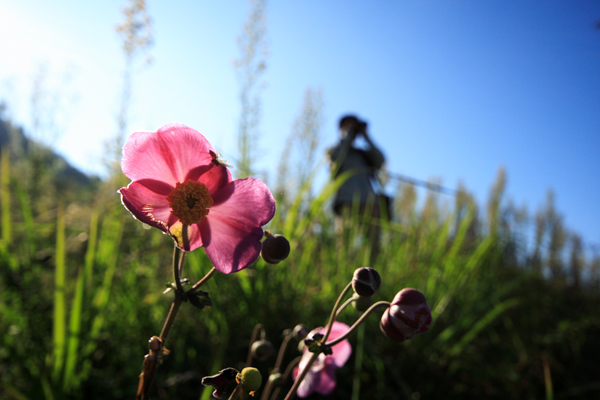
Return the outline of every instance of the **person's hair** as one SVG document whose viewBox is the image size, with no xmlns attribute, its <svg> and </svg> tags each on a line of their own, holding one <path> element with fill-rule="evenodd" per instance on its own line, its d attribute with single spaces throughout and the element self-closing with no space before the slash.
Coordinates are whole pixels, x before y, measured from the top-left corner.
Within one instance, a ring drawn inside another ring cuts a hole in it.
<svg viewBox="0 0 600 400">
<path fill-rule="evenodd" d="M 346 123 L 350 122 L 355 123 L 355 124 L 359 122 L 359 119 L 354 115 L 346 115 L 342 117 L 339 122 L 339 128 L 342 128 Z"/>
</svg>

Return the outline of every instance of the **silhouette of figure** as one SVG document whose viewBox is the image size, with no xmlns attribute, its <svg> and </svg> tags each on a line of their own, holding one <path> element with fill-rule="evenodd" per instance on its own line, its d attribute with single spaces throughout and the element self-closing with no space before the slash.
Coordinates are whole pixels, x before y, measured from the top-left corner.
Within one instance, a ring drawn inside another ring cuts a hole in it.
<svg viewBox="0 0 600 400">
<path fill-rule="evenodd" d="M 339 235 L 348 227 L 347 222 L 352 219 L 353 213 L 357 213 L 361 221 L 368 217 L 371 221 L 367 229 L 367 239 L 372 245 L 372 256 L 376 256 L 379 249 L 379 224 L 373 219 L 379 219 L 381 215 L 381 208 L 373 184 L 375 174 L 382 166 L 385 160 L 383 154 L 372 142 L 367 132 L 367 124 L 353 115 L 346 115 L 340 119 L 339 125 L 340 131 L 340 140 L 338 144 L 327 151 L 333 165 L 335 178 L 347 171 L 353 170 L 353 174 L 343 183 L 334 197 L 333 208 L 336 218 L 336 231 Z M 361 137 L 365 139 L 365 149 L 359 148 L 354 145 L 355 140 Z"/>
</svg>

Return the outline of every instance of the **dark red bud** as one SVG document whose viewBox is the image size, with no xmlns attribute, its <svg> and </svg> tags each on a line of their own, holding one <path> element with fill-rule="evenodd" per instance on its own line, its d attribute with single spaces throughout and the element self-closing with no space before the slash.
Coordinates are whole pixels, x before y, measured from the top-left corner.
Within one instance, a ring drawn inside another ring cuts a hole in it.
<svg viewBox="0 0 600 400">
<path fill-rule="evenodd" d="M 383 314 L 380 323 L 380 328 L 384 334 L 393 340 L 401 342 L 411 338 L 419 333 L 426 332 L 433 321 L 430 309 L 423 294 L 418 290 L 410 288 L 405 288 L 396 295 L 390 306 Z"/>
<path fill-rule="evenodd" d="M 352 286 L 354 290 L 358 295 L 368 297 L 372 296 L 380 287 L 381 283 L 381 278 L 379 274 L 375 269 L 367 267 L 363 267 L 355 270 L 352 281 Z"/>
<path fill-rule="evenodd" d="M 251 349 L 253 357 L 261 361 L 264 361 L 270 357 L 274 353 L 274 349 L 272 344 L 265 340 L 258 340 L 253 343 Z"/>
<path fill-rule="evenodd" d="M 261 257 L 268 263 L 276 264 L 288 257 L 290 250 L 290 245 L 288 240 L 284 236 L 277 234 L 267 237 L 262 243 Z"/>
</svg>

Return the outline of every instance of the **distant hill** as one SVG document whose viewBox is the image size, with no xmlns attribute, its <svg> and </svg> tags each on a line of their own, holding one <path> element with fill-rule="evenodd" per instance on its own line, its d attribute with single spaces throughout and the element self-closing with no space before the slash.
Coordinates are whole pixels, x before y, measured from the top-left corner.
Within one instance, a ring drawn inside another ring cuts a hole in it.
<svg viewBox="0 0 600 400">
<path fill-rule="evenodd" d="M 48 169 L 44 172 L 50 172 L 58 180 L 84 188 L 93 186 L 99 182 L 99 178 L 88 176 L 68 163 L 64 158 L 53 150 L 28 138 L 21 127 L 16 126 L 2 115 L 2 111 L 0 108 L 0 148 L 9 147 L 11 156 L 11 163 L 27 158 L 37 157 L 44 165 L 42 166 Z"/>
</svg>

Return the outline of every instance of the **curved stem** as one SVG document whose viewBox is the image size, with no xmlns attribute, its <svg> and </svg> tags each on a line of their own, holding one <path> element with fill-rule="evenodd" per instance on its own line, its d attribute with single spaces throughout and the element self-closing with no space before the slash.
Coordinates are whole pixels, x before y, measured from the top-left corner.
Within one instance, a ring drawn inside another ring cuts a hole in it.
<svg viewBox="0 0 600 400">
<path fill-rule="evenodd" d="M 330 342 L 325 343 L 325 346 L 329 347 L 337 344 L 348 337 L 359 325 L 366 320 L 366 319 L 375 309 L 384 307 L 386 308 L 390 307 L 391 303 L 386 301 L 381 301 L 374 304 L 366 311 L 361 316 L 348 330 L 346 333 L 341 336 Z"/>
<path fill-rule="evenodd" d="M 351 281 L 344 289 L 338 297 L 338 298 L 332 310 L 329 321 L 328 323 L 326 332 L 323 337 L 322 342 L 322 343 L 326 342 L 327 339 L 331 331 L 333 323 L 335 320 L 337 316 L 337 311 L 340 305 L 342 299 L 352 286 L 352 285 Z"/>
<path fill-rule="evenodd" d="M 337 319 L 343 310 L 349 305 L 357 300 L 357 298 L 353 296 L 352 296 L 343 303 L 339 308 L 336 314 L 335 318 Z"/>
<path fill-rule="evenodd" d="M 277 359 L 275 364 L 274 369 L 279 369 L 283 360 L 283 356 L 284 358 L 285 351 L 289 342 L 292 338 L 293 336 L 293 332 L 289 333 L 291 334 L 286 335 L 280 347 Z"/>
<path fill-rule="evenodd" d="M 286 368 L 285 372 L 282 374 L 282 378 L 283 382 L 286 382 L 292 372 L 294 367 L 299 363 L 302 357 L 303 356 L 298 356 L 290 362 Z M 270 399 L 272 400 L 276 400 L 281 390 L 282 386 L 278 386 L 273 392 L 273 394 Z M 264 399 L 260 398 L 262 399 L 260 400 L 266 400 Z"/>
<path fill-rule="evenodd" d="M 276 362 L 272 371 L 273 372 L 278 372 L 283 361 L 284 354 L 288 344 L 294 335 L 293 336 L 293 331 L 289 332 L 284 338 L 279 350 Z M 261 400 L 265 400 L 269 398 L 270 393 L 272 385 L 270 378 L 265 388 L 261 397 Z"/>
<path fill-rule="evenodd" d="M 180 276 L 184 261 L 185 257 L 185 251 L 180 249 L 176 244 L 174 248 L 173 259 L 173 272 L 176 288 L 180 295 L 184 292 Z M 177 297 L 177 292 L 175 296 Z"/>
<path fill-rule="evenodd" d="M 169 334 L 183 300 L 183 294 L 184 294 L 179 274 L 180 268 L 182 268 L 185 252 L 175 245 L 173 257 L 173 273 L 176 287 L 173 304 L 172 304 L 160 334 L 160 338 L 163 344 L 166 343 Z M 155 363 L 147 373 L 143 370 L 140 376 L 140 383 L 137 387 L 143 389 L 139 390 L 135 399 L 148 399 L 148 393 L 152 385 L 155 371 L 159 363 Z M 159 352 L 156 356 L 157 357 L 161 356 Z M 152 351 L 148 355 L 152 356 Z M 145 382 L 146 379 L 150 382 Z"/>
<path fill-rule="evenodd" d="M 352 286 L 352 282 L 350 282 L 339 295 L 333 308 L 328 322 L 326 331 L 323 337 L 320 342 L 325 343 L 331 331 L 333 323 L 337 317 L 337 312 L 340 307 L 340 304 L 343 298 Z M 290 400 L 294 397 L 299 386 L 302 381 L 319 355 L 321 353 L 317 352 L 318 353 L 314 353 L 306 366 L 301 372 L 300 376 L 295 380 L 294 384 L 286 396 L 284 400 Z"/>
<path fill-rule="evenodd" d="M 234 400 L 242 396 L 242 385 L 240 384 L 239 383 L 236 387 L 236 388 L 232 393 L 229 398 L 229 400 Z"/>
<path fill-rule="evenodd" d="M 210 279 L 215 272 L 216 272 L 216 268 L 214 266 L 202 279 L 192 286 L 193 287 L 186 292 L 186 293 L 190 293 L 194 291 L 200 287 Z"/>
<path fill-rule="evenodd" d="M 259 324 L 255 325 L 251 338 L 247 356 L 246 364 L 246 368 L 251 366 L 252 358 L 252 347 L 253 343 L 257 340 L 258 332 L 263 329 L 263 325 L 259 323 Z"/>
</svg>

